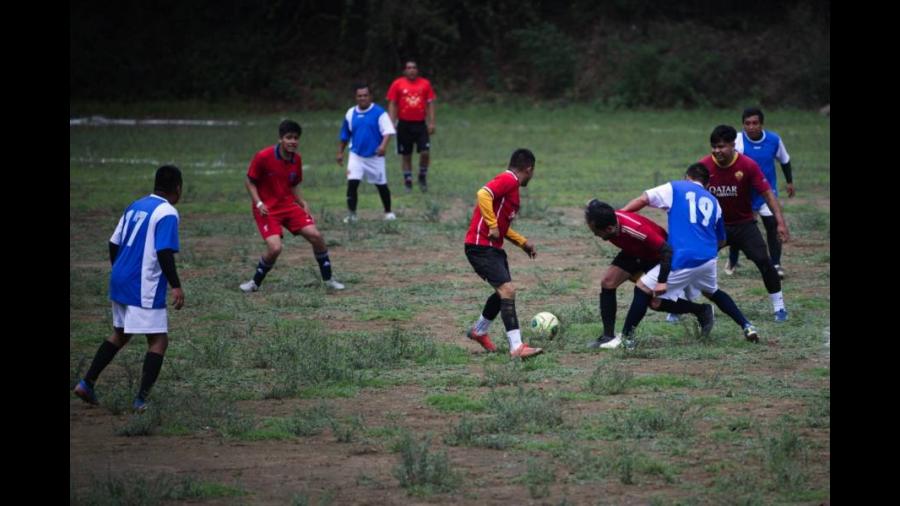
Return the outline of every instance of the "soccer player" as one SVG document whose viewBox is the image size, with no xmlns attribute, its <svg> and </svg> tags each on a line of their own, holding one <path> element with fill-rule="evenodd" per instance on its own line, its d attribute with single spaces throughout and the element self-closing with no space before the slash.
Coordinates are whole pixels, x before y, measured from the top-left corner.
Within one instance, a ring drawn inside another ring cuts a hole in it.
<svg viewBox="0 0 900 506">
<path fill-rule="evenodd" d="M 761 109 L 753 107 L 744 110 L 742 116 L 743 130 L 735 139 L 735 150 L 753 159 L 761 169 L 776 198 L 778 194 L 778 180 L 774 160 L 778 160 L 782 168 L 787 184 L 788 197 L 792 198 L 795 194 L 790 157 L 780 137 L 775 132 L 763 129 L 764 115 Z M 762 220 L 766 233 L 766 237 L 770 258 L 780 278 L 784 278 L 785 272 L 781 264 L 782 247 L 777 234 L 777 221 L 759 193 L 752 191 L 752 207 Z M 732 275 L 738 264 L 738 248 L 731 246 L 729 250 L 729 260 L 725 269 L 726 274 Z"/>
<path fill-rule="evenodd" d="M 256 292 L 282 252 L 283 246 L 283 226 L 295 236 L 299 234 L 310 243 L 325 286 L 340 291 L 346 287 L 333 277 L 332 268 L 325 241 L 309 212 L 309 206 L 302 196 L 299 186 L 302 180 L 302 159 L 297 147 L 303 129 L 297 122 L 287 119 L 280 123 L 278 131 L 279 142 L 256 153 L 249 165 L 245 186 L 251 198 L 252 215 L 268 250 L 261 256 L 253 278 L 239 286 L 244 293 Z"/>
<path fill-rule="evenodd" d="M 348 188 L 347 193 L 348 216 L 344 219 L 344 223 L 352 223 L 357 221 L 358 187 L 363 176 L 377 188 L 384 208 L 384 221 L 396 220 L 396 216 L 391 210 L 391 197 L 387 182 L 385 158 L 385 153 L 391 136 L 396 133 L 389 116 L 381 107 L 373 103 L 371 94 L 367 84 L 362 83 L 355 85 L 355 94 L 357 105 L 348 109 L 344 118 L 339 136 L 339 148 L 336 157 L 338 165 L 343 164 L 344 150 L 350 142 L 350 154 L 347 169 Z"/>
<path fill-rule="evenodd" d="M 603 325 L 602 336 L 589 344 L 589 348 L 615 348 L 621 344 L 621 338 L 616 338 L 615 331 L 616 309 L 616 289 L 628 279 L 635 282 L 646 272 L 661 262 L 661 255 L 671 256 L 671 249 L 667 243 L 667 231 L 649 218 L 636 213 L 615 210 L 608 204 L 593 198 L 585 207 L 585 220 L 588 227 L 594 235 L 613 244 L 621 249 L 603 275 L 599 300 L 600 312 Z"/>
<path fill-rule="evenodd" d="M 402 169 L 406 191 L 410 192 L 412 188 L 412 151 L 414 143 L 419 154 L 419 167 L 418 180 L 420 188 L 423 192 L 427 191 L 427 176 L 430 160 L 430 135 L 435 134 L 435 108 L 434 101 L 436 96 L 429 80 L 419 76 L 416 61 L 406 61 L 404 75 L 393 81 L 387 93 L 388 109 L 392 121 L 397 127 L 397 152 L 402 156 Z"/>
<path fill-rule="evenodd" d="M 112 267 L 109 286 L 113 320 L 113 334 L 101 344 L 87 373 L 74 388 L 74 393 L 86 403 L 99 404 L 93 389 L 100 374 L 135 333 L 146 334 L 148 347 L 144 360 L 140 386 L 132 406 L 137 413 L 146 410 L 148 394 L 159 376 L 168 342 L 168 324 L 166 304 L 167 287 L 171 287 L 175 310 L 180 310 L 184 304 L 184 295 L 178 276 L 174 256 L 179 250 L 179 214 L 175 207 L 182 194 L 182 173 L 176 166 L 166 165 L 156 170 L 154 188 L 151 194 L 132 203 L 126 208 L 109 240 L 109 256 Z"/>
<path fill-rule="evenodd" d="M 769 257 L 766 244 L 755 222 L 752 207 L 752 189 L 760 194 L 775 217 L 778 239 L 786 243 L 790 236 L 778 202 L 758 165 L 750 158 L 737 152 L 735 148 L 736 129 L 727 125 L 717 125 L 710 136 L 712 153 L 699 160 L 710 172 L 709 191 L 715 195 L 722 206 L 728 244 L 737 247 L 757 266 L 770 297 L 776 322 L 785 322 L 788 318 L 781 286 L 781 280 Z"/>
<path fill-rule="evenodd" d="M 478 343 L 486 350 L 493 353 L 496 349 L 488 334 L 490 325 L 499 313 L 505 326 L 511 357 L 527 358 L 542 353 L 543 349 L 531 347 L 522 342 L 515 305 L 515 288 L 512 282 L 506 254 L 503 249 L 504 237 L 518 246 L 532 259 L 536 257 L 535 246 L 524 237 L 513 230 L 510 226 L 520 207 L 519 186 L 525 187 L 533 176 L 535 161 L 533 153 L 527 149 L 518 149 L 512 154 L 507 170 L 497 175 L 477 192 L 477 200 L 465 240 L 465 254 L 476 273 L 496 290 L 487 300 L 480 317 L 466 335 Z"/>
<path fill-rule="evenodd" d="M 624 209 L 634 212 L 648 205 L 668 212 L 668 241 L 672 255 L 662 254 L 660 263 L 639 279 L 634 291 L 634 297 L 625 321 L 623 333 L 626 348 L 634 347 L 634 332 L 649 306 L 655 310 L 678 314 L 692 313 L 697 317 L 703 338 L 709 336 L 714 324 L 714 315 L 711 305 L 690 302 L 691 294 L 701 292 L 739 325 L 748 341 L 758 342 L 758 334 L 755 328 L 745 317 L 728 294 L 717 287 L 716 254 L 725 243 L 726 233 L 722 208 L 714 195 L 706 190 L 710 178 L 708 169 L 699 162 L 688 167 L 685 180 L 671 182 L 647 190 L 626 205 Z"/>
</svg>

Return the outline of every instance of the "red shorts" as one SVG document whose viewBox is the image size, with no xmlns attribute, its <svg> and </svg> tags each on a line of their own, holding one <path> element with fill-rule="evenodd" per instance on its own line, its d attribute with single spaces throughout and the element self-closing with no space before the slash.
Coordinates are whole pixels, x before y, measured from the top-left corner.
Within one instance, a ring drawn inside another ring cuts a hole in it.
<svg viewBox="0 0 900 506">
<path fill-rule="evenodd" d="M 290 231 L 293 235 L 297 235 L 301 229 L 311 225 L 315 225 L 314 219 L 298 204 L 290 204 L 292 205 L 270 209 L 268 215 L 262 216 L 257 208 L 253 208 L 253 215 L 260 233 L 264 240 L 268 237 L 274 235 L 283 236 L 282 225 Z"/>
</svg>

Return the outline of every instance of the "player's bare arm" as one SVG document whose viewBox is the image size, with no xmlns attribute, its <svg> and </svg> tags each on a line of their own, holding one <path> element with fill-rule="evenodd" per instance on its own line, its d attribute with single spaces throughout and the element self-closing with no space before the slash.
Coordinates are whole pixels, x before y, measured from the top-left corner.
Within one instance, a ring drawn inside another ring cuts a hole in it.
<svg viewBox="0 0 900 506">
<path fill-rule="evenodd" d="M 245 180 L 245 186 L 247 190 L 251 197 L 251 200 L 253 204 L 259 211 L 263 216 L 267 215 L 269 211 L 259 196 L 256 184 L 254 182 L 249 176 Z"/>
<path fill-rule="evenodd" d="M 647 193 L 643 193 L 638 197 L 629 202 L 626 206 L 622 208 L 623 211 L 632 212 L 636 212 L 645 207 L 649 205 L 649 199 L 646 194 Z"/>
<path fill-rule="evenodd" d="M 338 165 L 342 165 L 344 156 L 344 152 L 346 147 L 348 143 L 347 141 L 339 141 L 339 146 L 338 151 L 336 157 L 336 161 Z"/>
<path fill-rule="evenodd" d="M 292 186 L 292 192 L 296 203 L 301 206 L 304 210 L 309 211 L 308 205 L 302 195 L 299 185 Z"/>
<path fill-rule="evenodd" d="M 428 120 L 428 127 L 427 125 L 429 135 L 434 135 L 435 131 L 435 107 L 433 101 L 427 103 L 426 109 Z"/>
<path fill-rule="evenodd" d="M 387 146 L 390 140 L 391 135 L 384 135 L 381 143 L 376 150 L 376 156 L 384 156 L 386 152 Z"/>
</svg>

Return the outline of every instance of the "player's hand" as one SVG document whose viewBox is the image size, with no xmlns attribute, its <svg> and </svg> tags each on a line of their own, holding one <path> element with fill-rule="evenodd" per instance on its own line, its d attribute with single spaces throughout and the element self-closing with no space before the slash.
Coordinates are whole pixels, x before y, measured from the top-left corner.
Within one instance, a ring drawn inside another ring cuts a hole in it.
<svg viewBox="0 0 900 506">
<path fill-rule="evenodd" d="M 499 233 L 499 229 L 496 227 L 488 229 L 490 230 L 488 235 L 489 239 L 494 240 L 499 240 L 500 236 Z"/>
<path fill-rule="evenodd" d="M 386 151 L 386 148 L 382 146 L 379 146 L 376 150 L 376 156 L 384 156 Z"/>
<path fill-rule="evenodd" d="M 652 294 L 655 298 L 663 294 L 667 291 L 667 283 L 657 283 L 656 287 L 653 289 Z"/>
<path fill-rule="evenodd" d="M 779 224 L 777 227 L 777 232 L 779 239 L 782 243 L 787 243 L 790 239 L 790 235 L 787 226 L 784 224 Z"/>
<path fill-rule="evenodd" d="M 529 257 L 533 259 L 536 258 L 536 251 L 535 247 L 530 241 L 526 241 L 526 242 L 522 247 L 523 250 Z"/>
<path fill-rule="evenodd" d="M 336 162 L 338 165 L 342 165 L 343 162 L 344 154 L 343 152 L 338 152 L 336 156 Z"/>
<path fill-rule="evenodd" d="M 786 187 L 788 192 L 788 197 L 791 198 L 795 196 L 795 189 L 793 183 L 787 183 Z"/>
<path fill-rule="evenodd" d="M 297 204 L 303 209 L 308 212 L 310 210 L 306 201 L 302 199 L 298 199 L 300 200 L 297 200 Z"/>
<path fill-rule="evenodd" d="M 266 205 L 260 201 L 260 204 L 257 208 L 261 215 L 265 216 L 269 214 L 269 211 Z"/>
<path fill-rule="evenodd" d="M 174 309 L 179 310 L 184 306 L 184 294 L 182 288 L 172 288 L 173 301 Z"/>
<path fill-rule="evenodd" d="M 428 131 L 429 135 L 434 135 L 436 129 L 434 124 L 429 124 L 428 127 Z"/>
</svg>

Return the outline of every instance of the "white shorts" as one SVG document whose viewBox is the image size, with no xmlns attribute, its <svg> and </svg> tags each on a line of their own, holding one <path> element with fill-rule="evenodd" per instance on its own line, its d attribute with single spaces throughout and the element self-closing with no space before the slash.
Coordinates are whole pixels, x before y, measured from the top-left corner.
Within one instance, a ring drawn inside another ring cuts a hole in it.
<svg viewBox="0 0 900 506">
<path fill-rule="evenodd" d="M 759 209 L 757 211 L 760 216 L 767 216 L 765 217 L 773 216 L 773 214 L 767 204 L 768 203 L 763 203 Z"/>
<path fill-rule="evenodd" d="M 123 328 L 126 334 L 152 334 L 167 333 L 167 308 L 154 309 L 150 309 L 127 305 L 112 301 L 113 326 L 116 328 Z"/>
<path fill-rule="evenodd" d="M 714 258 L 697 267 L 681 269 L 670 272 L 667 282 L 667 291 L 658 298 L 673 300 L 680 298 L 688 300 L 697 298 L 701 292 L 711 294 L 715 293 L 718 289 L 717 282 L 716 259 Z M 651 290 L 655 288 L 658 282 L 657 277 L 659 273 L 659 265 L 657 265 L 641 277 L 640 281 Z"/>
<path fill-rule="evenodd" d="M 387 184 L 385 156 L 375 156 L 366 158 L 362 157 L 351 151 L 349 158 L 347 170 L 347 180 L 362 180 L 364 175 L 366 182 L 377 185 L 382 185 Z"/>
</svg>

